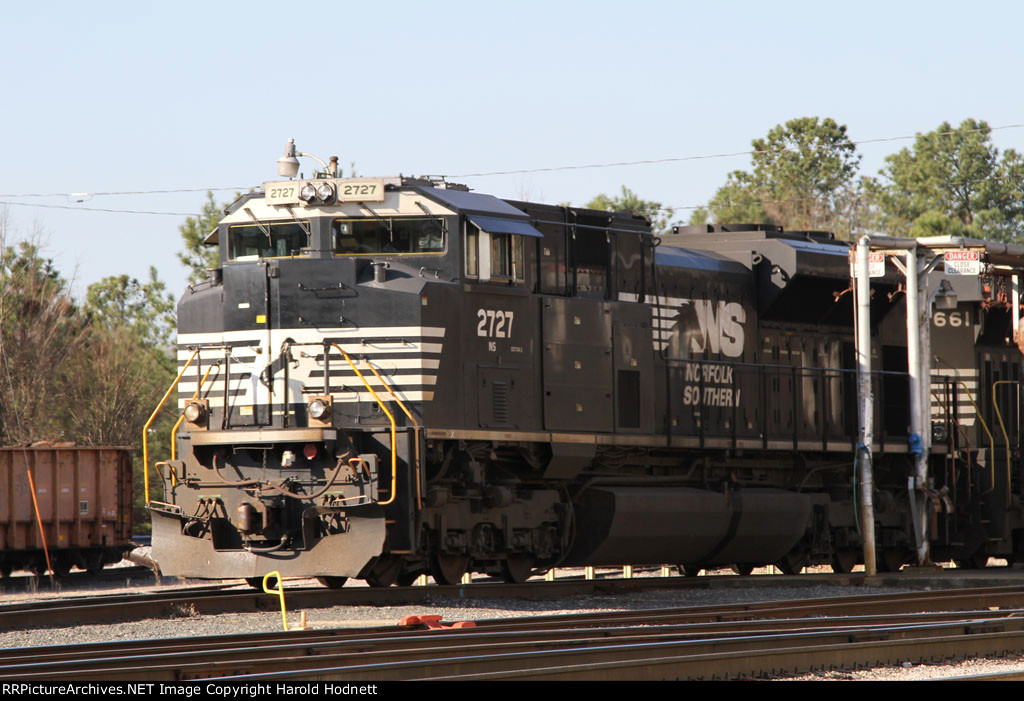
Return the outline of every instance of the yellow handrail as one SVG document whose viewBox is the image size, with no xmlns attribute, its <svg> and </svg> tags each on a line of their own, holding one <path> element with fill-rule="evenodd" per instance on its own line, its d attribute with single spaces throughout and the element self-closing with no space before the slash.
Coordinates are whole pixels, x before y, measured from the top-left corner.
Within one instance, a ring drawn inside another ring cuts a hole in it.
<svg viewBox="0 0 1024 701">
<path fill-rule="evenodd" d="M 391 426 L 391 464 L 392 468 L 391 493 L 387 501 L 377 502 L 382 505 L 389 505 L 395 501 L 397 494 L 397 467 L 396 444 L 396 423 L 393 414 L 390 412 L 347 353 L 336 343 L 329 344 L 337 349 L 347 361 L 374 398 L 381 409 L 389 418 Z"/>
<path fill-rule="evenodd" d="M 1011 465 L 1010 442 L 1006 428 L 996 398 L 996 387 L 1001 384 L 1017 384 L 1016 381 L 1001 380 L 992 384 L 992 403 L 994 408 L 1005 440 L 1006 456 L 1006 464 L 1007 496 L 1011 491 Z M 994 489 L 994 470 L 993 473 L 993 485 L 992 489 Z"/>
<path fill-rule="evenodd" d="M 421 488 L 420 477 L 420 449 L 419 440 L 420 424 L 410 412 L 389 384 L 383 378 L 371 362 L 364 360 L 374 374 L 392 396 L 394 400 L 414 425 L 415 459 L 415 468 L 417 495 L 417 504 L 418 508 L 422 508 Z"/>
<path fill-rule="evenodd" d="M 143 440 L 144 480 L 145 498 L 147 506 L 150 504 L 148 474 L 148 429 L 170 395 L 175 389 L 186 371 L 200 352 L 197 348 L 193 353 L 174 381 L 163 396 L 158 405 L 147 421 L 143 429 Z"/>
<path fill-rule="evenodd" d="M 171 460 L 176 460 L 176 435 L 179 428 L 184 421 L 184 413 L 182 412 L 174 426 L 171 433 Z M 204 375 L 201 379 L 193 396 L 192 400 L 198 399 L 200 394 L 201 388 L 216 365 L 211 365 Z M 174 479 L 172 472 L 172 480 Z"/>
</svg>

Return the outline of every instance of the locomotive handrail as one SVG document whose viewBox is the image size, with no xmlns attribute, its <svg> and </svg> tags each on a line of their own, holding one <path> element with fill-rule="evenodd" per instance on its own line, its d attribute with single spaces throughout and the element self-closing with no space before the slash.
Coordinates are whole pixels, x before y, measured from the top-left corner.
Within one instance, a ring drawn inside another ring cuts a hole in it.
<svg viewBox="0 0 1024 701">
<path fill-rule="evenodd" d="M 384 379 L 370 361 L 363 359 L 374 374 L 388 391 L 405 414 L 410 420 L 414 426 L 415 462 L 415 469 L 417 493 L 417 507 L 422 509 L 422 504 L 420 474 L 420 424 L 397 395 L 393 389 Z"/>
<path fill-rule="evenodd" d="M 975 401 L 972 393 L 963 380 L 957 379 L 954 381 L 962 387 L 971 403 L 979 422 L 984 429 L 989 438 L 989 443 L 990 453 L 994 453 L 994 438 L 980 410 Z M 991 489 L 985 491 L 984 494 L 991 492 L 994 488 L 994 483 L 995 467 L 994 460 L 988 460 L 991 464 L 991 474 L 990 481 L 993 485 Z"/>
<path fill-rule="evenodd" d="M 391 493 L 387 501 L 377 502 L 381 505 L 388 505 L 392 503 L 396 500 L 397 492 L 397 467 L 396 444 L 396 423 L 393 415 L 387 408 L 377 394 L 372 388 L 351 358 L 337 343 L 331 343 L 330 345 L 337 349 L 347 361 L 374 398 L 381 409 L 389 418 L 391 426 L 391 462 L 392 468 Z"/>
<path fill-rule="evenodd" d="M 967 492 L 968 498 L 970 498 L 972 486 L 970 478 L 973 469 L 973 465 L 971 461 L 971 452 L 970 438 L 965 428 L 958 422 L 952 422 L 949 407 L 944 398 L 932 388 L 931 393 L 932 399 L 938 402 L 943 413 L 944 419 L 947 423 L 952 423 L 954 428 L 962 438 L 966 446 L 966 459 L 968 479 L 967 482 Z M 952 450 L 950 454 L 952 475 L 951 483 L 955 484 L 957 480 L 956 475 L 956 450 Z M 956 504 L 956 492 L 954 489 L 951 494 L 952 499 Z M 950 434 L 949 440 L 951 446 L 953 441 L 953 434 Z"/>
<path fill-rule="evenodd" d="M 200 350 L 196 349 L 182 368 L 173 382 L 163 396 L 155 409 L 147 421 L 143 428 L 144 488 L 146 504 L 150 505 L 148 473 L 149 475 L 148 450 L 148 430 L 168 398 L 175 389 L 184 375 L 185 371 L 190 367 L 192 363 L 199 354 Z"/>
<path fill-rule="evenodd" d="M 1005 442 L 1006 454 L 1006 468 L 1007 494 L 1011 494 L 1011 461 L 1010 440 L 996 398 L 996 387 L 1001 384 L 1020 384 L 1016 381 L 1004 380 L 1000 380 L 993 383 L 991 400 L 1003 434 Z M 993 467 L 992 488 L 986 492 L 994 490 L 994 464 Z"/>
<path fill-rule="evenodd" d="M 177 432 L 184 420 L 184 412 L 182 412 L 171 431 L 171 460 L 176 460 L 176 436 Z M 218 365 L 211 365 L 199 382 L 196 390 L 193 395 L 192 400 L 198 399 L 203 385 L 212 371 Z M 172 475 L 172 483 L 174 479 Z"/>
<path fill-rule="evenodd" d="M 830 383 L 857 374 L 857 369 L 770 363 L 758 363 L 700 358 L 665 357 L 666 371 L 684 366 L 697 366 L 698 373 L 693 379 L 699 388 L 699 396 L 704 397 L 705 373 L 700 369 L 708 366 L 734 369 L 739 373 L 753 370 L 760 382 L 767 383 L 771 378 L 789 376 L 793 387 L 791 412 L 792 432 L 791 440 L 794 448 L 811 433 L 820 429 L 819 438 L 823 445 L 832 440 L 843 440 L 829 430 L 839 424 L 834 423 L 828 411 L 822 411 L 820 420 L 816 417 L 812 419 L 801 415 L 799 397 L 808 391 L 821 400 L 824 408 L 832 391 Z M 906 379 L 910 376 L 907 371 L 889 370 L 873 370 L 870 374 L 874 381 L 889 377 Z M 767 406 L 760 406 L 762 427 L 761 435 L 767 446 L 769 416 Z M 737 436 L 737 405 L 733 402 L 722 407 L 732 407 L 731 436 L 735 446 Z M 797 389 L 799 384 L 809 380 L 820 381 L 821 385 L 816 389 Z M 702 447 L 704 436 L 704 421 L 697 417 L 695 424 Z M 761 393 L 762 402 L 767 400 L 768 393 L 765 384 Z M 737 379 L 733 376 L 731 387 L 735 397 Z M 884 404 L 884 395 L 879 394 L 879 402 Z M 880 393 L 884 388 L 878 387 Z"/>
</svg>

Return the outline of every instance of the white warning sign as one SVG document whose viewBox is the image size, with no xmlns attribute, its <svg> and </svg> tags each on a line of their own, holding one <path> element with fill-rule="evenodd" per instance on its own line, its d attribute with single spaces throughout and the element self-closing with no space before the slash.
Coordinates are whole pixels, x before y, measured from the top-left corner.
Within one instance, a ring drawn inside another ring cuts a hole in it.
<svg viewBox="0 0 1024 701">
<path fill-rule="evenodd" d="M 972 250 L 958 250 L 944 252 L 945 271 L 947 275 L 979 275 L 981 271 L 981 256 L 980 251 Z"/>
<path fill-rule="evenodd" d="M 881 252 L 869 252 L 868 262 L 869 274 L 870 278 L 885 277 L 885 255 Z M 851 249 L 850 254 L 850 273 L 851 277 L 856 277 L 856 261 L 857 253 L 856 249 Z"/>
</svg>

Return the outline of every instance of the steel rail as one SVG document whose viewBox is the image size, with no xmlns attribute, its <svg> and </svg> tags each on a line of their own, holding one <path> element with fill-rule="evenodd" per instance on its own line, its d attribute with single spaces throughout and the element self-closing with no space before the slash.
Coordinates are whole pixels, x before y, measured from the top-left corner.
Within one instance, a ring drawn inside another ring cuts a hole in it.
<svg viewBox="0 0 1024 701">
<path fill-rule="evenodd" d="M 1017 671 L 1009 671 L 986 673 L 981 673 L 973 675 L 968 675 L 952 677 L 946 677 L 939 679 L 942 681 L 1024 681 L 1024 669 Z"/>
<path fill-rule="evenodd" d="M 102 623 L 178 616 L 183 612 L 203 614 L 273 610 L 277 603 L 257 590 L 228 589 L 224 585 L 160 591 L 146 594 L 97 595 L 0 605 L 0 626 L 8 630 L 26 627 Z M 445 598 L 457 601 L 488 599 L 539 598 L 587 594 L 594 595 L 691 588 L 751 586 L 750 579 L 737 577 L 653 578 L 535 582 L 522 585 L 491 583 L 421 587 L 385 588 L 353 587 L 335 590 L 318 587 L 287 589 L 287 601 L 290 609 L 319 608 L 341 605 L 380 605 L 419 604 Z M 884 596 L 872 595 L 775 601 L 646 611 L 649 620 L 698 622 L 772 616 L 817 615 L 852 612 L 854 606 L 861 606 L 864 612 L 895 614 L 926 610 L 969 610 L 981 607 L 1024 608 L 1024 590 L 1018 585 L 923 592 L 910 592 Z M 548 620 L 565 621 L 562 616 L 542 616 L 503 623 L 525 629 L 545 625 Z M 629 613 L 581 614 L 576 620 L 608 622 L 629 618 Z M 799 584 L 812 584 L 807 575 L 786 579 Z M 766 583 L 783 578 L 759 577 Z M 495 624 L 482 620 L 481 627 Z"/>
<path fill-rule="evenodd" d="M 326 643 L 336 644 L 385 645 L 398 638 L 404 638 L 403 645 L 409 645 L 410 633 L 427 629 L 426 625 L 382 625 L 373 627 L 258 633 L 181 638 L 87 643 L 68 645 L 0 649 L 0 665 L 17 664 L 26 660 L 35 662 L 85 660 L 92 661 L 107 657 L 128 657 L 161 653 L 202 653 L 250 647 L 288 644 L 305 646 Z M 845 627 L 850 629 L 874 626 L 960 621 L 966 616 L 973 619 L 995 618 L 1024 614 L 1024 610 L 994 612 L 988 611 L 922 613 L 878 616 L 854 616 L 841 618 L 759 619 L 740 621 L 671 624 L 631 626 L 622 623 L 609 626 L 552 626 L 539 630 L 524 631 L 513 625 L 501 624 L 463 632 L 461 641 L 478 634 L 490 636 L 491 640 L 540 639 L 593 637 L 597 628 L 602 636 L 632 636 L 642 637 L 667 634 L 713 636 L 719 637 L 802 629 L 806 630 Z M 432 641 L 459 629 L 437 629 L 431 631 Z M 636 617 L 643 618 L 642 611 Z"/>
<path fill-rule="evenodd" d="M 981 650 L 980 655 L 1024 648 L 1024 619 L 987 611 L 963 620 L 874 625 L 805 619 L 776 622 L 776 628 L 758 632 L 735 628 L 720 628 L 718 632 L 681 625 L 672 630 L 652 630 L 638 625 L 644 612 L 636 612 L 634 627 L 580 631 L 552 629 L 544 636 L 460 629 L 409 633 L 389 639 L 371 636 L 319 643 L 302 641 L 242 646 L 233 650 L 216 649 L 152 652 L 122 650 L 108 656 L 79 655 L 78 659 L 16 662 L 0 665 L 0 675 L 9 682 L 59 677 L 78 680 L 109 679 L 163 681 L 203 678 L 212 680 L 223 674 L 250 680 L 300 678 L 305 680 L 512 679 L 620 679 L 719 678 L 756 675 L 767 669 L 783 669 L 791 673 L 841 666 L 926 659 Z M 764 666 L 766 660 L 788 659 L 784 667 Z"/>
</svg>

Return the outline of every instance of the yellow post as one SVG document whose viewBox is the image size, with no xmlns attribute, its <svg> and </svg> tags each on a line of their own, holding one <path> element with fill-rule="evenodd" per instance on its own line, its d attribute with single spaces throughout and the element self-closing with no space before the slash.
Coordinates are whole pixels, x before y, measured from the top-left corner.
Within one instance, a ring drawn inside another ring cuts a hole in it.
<svg viewBox="0 0 1024 701">
<path fill-rule="evenodd" d="M 263 579 L 263 589 L 266 594 L 278 594 L 280 601 L 281 611 L 284 631 L 289 631 L 288 627 L 283 585 L 283 581 L 278 571 L 274 571 L 265 575 Z M 270 588 L 268 583 L 270 578 L 276 578 L 278 586 L 276 590 Z"/>
</svg>

